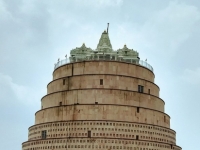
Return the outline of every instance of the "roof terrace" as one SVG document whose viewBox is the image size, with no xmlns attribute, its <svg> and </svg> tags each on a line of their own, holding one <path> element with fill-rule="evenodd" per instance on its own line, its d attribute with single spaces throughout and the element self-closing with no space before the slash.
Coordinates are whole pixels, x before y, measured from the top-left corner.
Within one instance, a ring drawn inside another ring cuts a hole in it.
<svg viewBox="0 0 200 150">
<path fill-rule="evenodd" d="M 90 60 L 97 61 L 118 61 L 130 63 L 140 65 L 152 71 L 153 73 L 153 69 L 151 65 L 150 65 L 145 61 L 140 60 L 138 52 L 132 49 L 127 48 L 126 44 L 122 49 L 119 49 L 115 51 L 112 48 L 108 34 L 108 29 L 107 32 L 105 30 L 102 34 L 98 44 L 96 50 L 92 50 L 91 48 L 86 47 L 84 43 L 83 44 L 81 47 L 76 47 L 76 48 L 71 50 L 70 53 L 70 57 L 60 61 L 59 59 L 54 68 L 55 69 L 63 65 L 70 63 L 84 61 L 92 61 Z"/>
</svg>

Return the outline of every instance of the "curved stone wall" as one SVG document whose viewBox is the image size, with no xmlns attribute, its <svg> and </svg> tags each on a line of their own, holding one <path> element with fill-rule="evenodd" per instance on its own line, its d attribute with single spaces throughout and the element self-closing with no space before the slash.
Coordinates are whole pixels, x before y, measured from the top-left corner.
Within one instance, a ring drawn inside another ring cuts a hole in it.
<svg viewBox="0 0 200 150">
<path fill-rule="evenodd" d="M 92 137 L 116 138 L 116 139 L 120 138 L 129 139 L 135 139 L 137 134 L 138 135 L 140 140 L 141 139 L 152 140 L 158 142 L 165 142 L 171 144 L 175 144 L 175 138 L 176 134 L 175 131 L 174 131 L 169 128 L 167 128 L 150 124 L 143 124 L 126 122 L 106 121 L 94 121 L 96 120 L 89 121 L 81 120 L 83 121 L 51 122 L 45 123 L 43 124 L 35 125 L 29 128 L 29 140 L 36 140 L 41 139 L 41 131 L 43 130 L 47 130 L 48 132 L 47 137 L 50 138 L 54 138 L 75 137 L 88 137 L 88 131 L 90 130 L 92 133 Z"/>
<path fill-rule="evenodd" d="M 140 107 L 129 106 L 117 105 L 107 105 L 103 104 L 85 105 L 79 104 L 77 105 L 66 105 L 54 107 L 49 108 L 40 110 L 41 111 L 36 112 L 35 119 L 35 124 L 38 124 L 48 122 L 67 120 L 111 120 L 120 121 L 135 122 L 142 123 L 153 124 L 165 127 L 169 127 L 170 125 L 170 117 L 166 114 L 165 113 L 154 110 L 147 109 Z"/>
<path fill-rule="evenodd" d="M 47 94 L 41 100 L 41 110 L 37 111 L 35 115 L 35 124 L 29 128 L 28 141 L 22 144 L 22 150 L 33 150 L 54 149 L 58 150 L 75 149 L 79 150 L 100 149 L 104 150 L 113 149 L 142 150 L 182 150 L 176 143 L 176 133 L 170 127 L 170 117 L 164 111 L 165 102 L 159 96 L 159 88 L 154 82 L 154 73 L 146 68 L 139 65 L 113 61 L 82 61 L 68 64 L 61 66 L 54 70 L 53 75 L 53 80 L 47 86 Z"/>
<path fill-rule="evenodd" d="M 54 92 L 66 90 L 81 89 L 90 89 L 97 88 L 102 89 L 100 88 L 111 89 L 128 90 L 133 91 L 138 91 L 138 85 L 144 86 L 143 93 L 148 93 L 150 89 L 150 94 L 155 96 L 159 97 L 159 87 L 155 84 L 146 80 L 135 78 L 123 76 L 111 75 L 78 75 L 80 76 L 75 76 L 64 78 L 57 79 L 49 83 L 47 87 L 47 93 L 49 94 Z M 103 82 L 103 84 L 101 86 L 100 81 L 101 79 Z"/>
<path fill-rule="evenodd" d="M 58 139 L 51 139 L 35 141 L 29 141 L 25 143 L 23 143 L 23 150 L 34 150 L 51 149 L 49 150 L 56 149 L 62 150 L 71 149 L 79 150 L 82 149 L 103 149 L 101 150 L 110 149 L 121 149 L 126 150 L 124 149 L 131 150 L 172 150 L 170 149 L 177 150 L 181 150 L 181 147 L 178 147 L 178 146 L 160 142 L 147 141 L 141 140 L 127 140 L 123 139 L 121 140 L 117 139 L 101 138 L 97 138 L 93 139 L 89 138 L 71 138 L 69 139 L 62 138 Z"/>
<path fill-rule="evenodd" d="M 120 75 L 129 76 L 144 79 L 153 82 L 155 77 L 153 72 L 146 68 L 139 65 L 122 62 L 110 61 L 86 61 L 82 62 L 78 62 L 69 64 L 67 64 L 56 69 L 53 73 L 53 80 L 60 78 L 61 78 L 74 75 L 96 74 L 103 74 Z"/>
<path fill-rule="evenodd" d="M 163 100 L 158 97 L 148 94 L 140 93 L 131 91 L 123 90 L 102 89 L 86 89 L 84 90 L 68 90 L 49 94 L 43 97 L 41 101 L 43 110 L 45 108 L 57 106 L 59 106 L 61 102 L 63 106 L 64 105 L 81 104 L 95 104 L 96 101 L 99 104 L 110 104 L 123 105 L 127 105 L 141 107 L 152 109 L 153 109 L 164 112 L 164 106 L 165 104 Z M 84 97 L 88 94 L 87 98 Z"/>
</svg>

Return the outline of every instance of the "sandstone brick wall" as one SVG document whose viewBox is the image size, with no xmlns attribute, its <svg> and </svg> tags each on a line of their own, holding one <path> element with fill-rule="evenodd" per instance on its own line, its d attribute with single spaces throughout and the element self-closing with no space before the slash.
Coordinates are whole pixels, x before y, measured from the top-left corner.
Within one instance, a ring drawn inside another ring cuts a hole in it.
<svg viewBox="0 0 200 150">
<path fill-rule="evenodd" d="M 60 78 L 74 75 L 93 74 L 103 74 L 121 75 L 134 77 L 144 79 L 153 82 L 155 77 L 153 72 L 144 67 L 137 65 L 127 63 L 123 62 L 107 61 L 87 61 L 83 62 L 78 62 L 70 64 L 65 65 L 58 68 L 53 72 L 53 80 Z"/>
<path fill-rule="evenodd" d="M 41 109 L 35 113 L 35 124 L 29 128 L 28 140 L 22 144 L 22 150 L 40 150 L 44 149 L 55 150 L 59 150 L 74 149 L 79 150 L 83 149 L 87 150 L 96 149 L 108 150 L 115 149 L 140 150 L 182 150 L 176 143 L 176 133 L 170 127 L 170 116 L 166 114 L 164 110 L 165 102 L 159 96 L 159 88 L 154 82 L 154 73 L 148 69 L 139 65 L 113 61 L 83 61 L 64 65 L 53 71 L 53 79 L 47 86 L 47 94 L 41 100 Z M 138 90 L 138 86 L 143 86 L 143 91 Z M 42 135 L 45 130 L 45 139 Z"/>
<path fill-rule="evenodd" d="M 151 95 L 147 93 L 139 93 L 136 91 L 121 90 L 103 89 L 84 89 L 80 90 L 65 90 L 61 92 L 56 92 L 49 94 L 45 96 L 41 99 L 41 104 L 43 108 L 58 106 L 59 106 L 61 101 L 62 105 L 82 104 L 95 104 L 95 102 L 98 102 L 98 104 L 109 104 L 122 105 L 126 105 L 146 108 L 153 109 L 164 112 L 164 106 L 165 104 L 163 100 L 158 97 Z M 90 95 L 86 97 L 85 98 L 86 95 Z"/>
</svg>

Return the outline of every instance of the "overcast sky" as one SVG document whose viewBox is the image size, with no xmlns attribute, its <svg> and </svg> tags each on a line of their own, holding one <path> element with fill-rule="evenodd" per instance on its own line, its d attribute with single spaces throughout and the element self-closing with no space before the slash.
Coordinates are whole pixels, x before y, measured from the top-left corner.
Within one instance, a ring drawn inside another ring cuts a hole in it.
<svg viewBox="0 0 200 150">
<path fill-rule="evenodd" d="M 110 24 L 109 35 L 113 49 L 122 48 L 125 43 L 128 48 L 137 50 L 142 60 L 147 59 L 148 63 L 152 65 L 156 76 L 155 82 L 160 88 L 160 96 L 166 103 L 165 108 L 165 112 L 171 116 L 171 128 L 177 132 L 177 145 L 181 146 L 184 150 L 199 150 L 200 120 L 200 53 L 200 0 L 194 0 L 113 0 L 31 0 L 0 0 L 0 136 L 0 150 L 21 150 L 21 143 L 28 139 L 28 127 L 34 124 L 34 115 L 36 111 L 40 109 L 40 98 L 46 94 L 46 86 L 52 79 L 52 75 L 54 64 L 58 58 L 63 59 L 67 53 L 69 57 L 70 50 L 76 47 L 80 47 L 84 43 L 91 48 L 95 50 L 102 32 L 106 29 L 108 21 Z"/>
</svg>

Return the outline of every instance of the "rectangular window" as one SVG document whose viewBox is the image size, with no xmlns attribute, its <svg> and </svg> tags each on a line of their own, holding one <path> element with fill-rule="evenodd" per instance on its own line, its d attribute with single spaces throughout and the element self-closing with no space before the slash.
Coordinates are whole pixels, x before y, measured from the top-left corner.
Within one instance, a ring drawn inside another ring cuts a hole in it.
<svg viewBox="0 0 200 150">
<path fill-rule="evenodd" d="M 138 85 L 138 91 L 139 93 L 143 93 L 144 87 L 145 86 Z"/>
<path fill-rule="evenodd" d="M 150 94 L 150 89 L 148 89 L 148 94 Z"/>
<path fill-rule="evenodd" d="M 88 137 L 91 138 L 91 131 L 88 131 Z"/>
<path fill-rule="evenodd" d="M 62 106 L 62 102 L 60 102 L 59 105 Z"/>
<path fill-rule="evenodd" d="M 63 79 L 63 85 L 65 85 L 65 79 Z"/>
<path fill-rule="evenodd" d="M 140 92 L 140 85 L 138 85 L 138 92 Z"/>
<path fill-rule="evenodd" d="M 166 122 L 166 116 L 164 116 L 164 122 Z"/>
<path fill-rule="evenodd" d="M 95 104 L 98 104 L 98 102 L 95 102 Z"/>
<path fill-rule="evenodd" d="M 42 139 L 46 139 L 46 130 L 44 130 L 43 132 L 42 130 L 42 136 L 41 134 Z"/>
<path fill-rule="evenodd" d="M 136 140 L 140 139 L 139 138 L 138 134 L 137 136 L 136 134 Z"/>
<path fill-rule="evenodd" d="M 100 85 L 103 85 L 103 79 L 100 79 Z"/>
<path fill-rule="evenodd" d="M 139 113 L 139 107 L 137 107 L 137 113 Z"/>
</svg>

